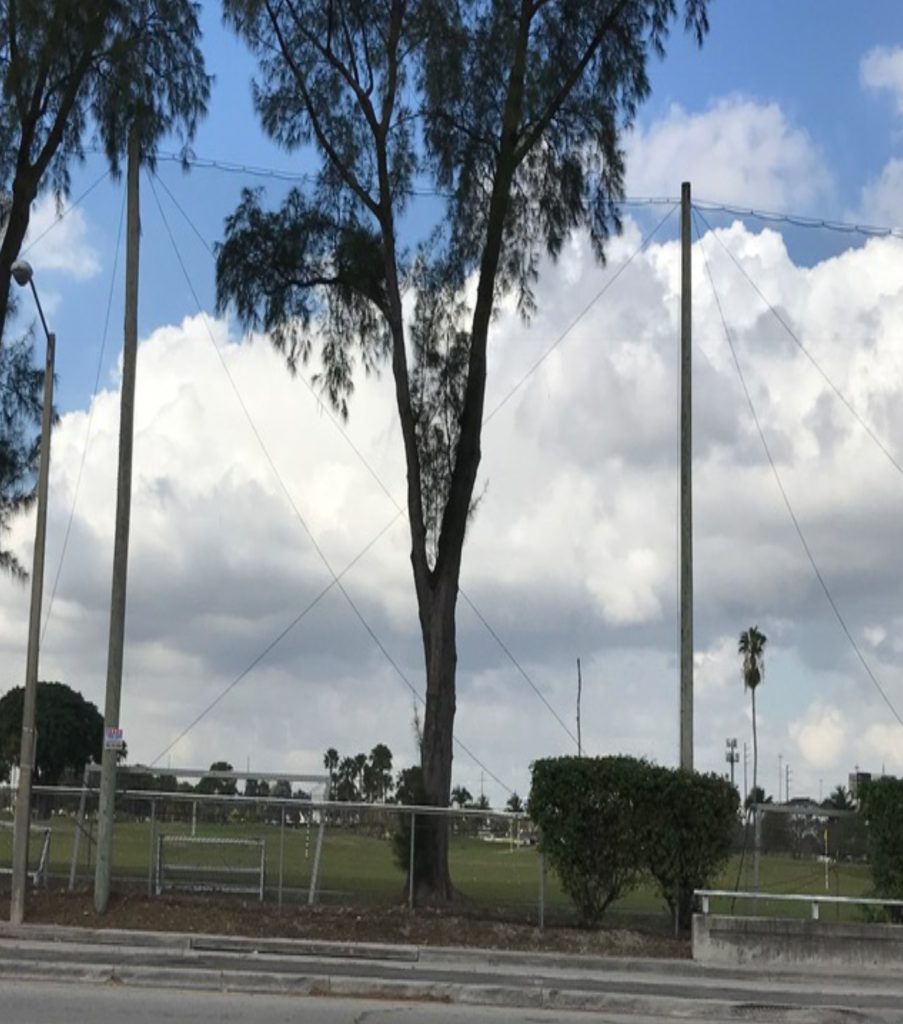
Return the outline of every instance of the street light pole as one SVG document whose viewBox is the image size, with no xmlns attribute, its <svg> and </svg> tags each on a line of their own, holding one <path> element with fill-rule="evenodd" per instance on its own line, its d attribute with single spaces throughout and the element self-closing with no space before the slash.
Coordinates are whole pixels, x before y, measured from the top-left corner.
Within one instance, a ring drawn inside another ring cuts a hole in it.
<svg viewBox="0 0 903 1024">
<path fill-rule="evenodd" d="M 47 511 L 55 352 L 55 335 L 49 331 L 33 280 L 33 269 L 24 261 L 15 261 L 12 266 L 12 276 L 21 287 L 30 284 L 47 340 L 43 397 L 41 440 L 38 477 L 36 525 L 31 584 L 31 592 L 17 798 L 15 807 L 10 918 L 11 924 L 21 924 L 24 918 L 27 878 L 32 779 L 36 746 L 36 708 Z"/>
</svg>

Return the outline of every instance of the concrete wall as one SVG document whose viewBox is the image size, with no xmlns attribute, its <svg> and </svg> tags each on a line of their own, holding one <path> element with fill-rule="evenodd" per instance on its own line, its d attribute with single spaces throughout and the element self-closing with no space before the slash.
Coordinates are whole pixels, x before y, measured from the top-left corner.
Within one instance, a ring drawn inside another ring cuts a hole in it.
<svg viewBox="0 0 903 1024">
<path fill-rule="evenodd" d="M 697 914 L 693 917 L 692 940 L 693 959 L 703 964 L 728 966 L 766 964 L 778 966 L 811 965 L 883 969 L 892 968 L 903 969 L 903 925 L 853 923 Z"/>
</svg>

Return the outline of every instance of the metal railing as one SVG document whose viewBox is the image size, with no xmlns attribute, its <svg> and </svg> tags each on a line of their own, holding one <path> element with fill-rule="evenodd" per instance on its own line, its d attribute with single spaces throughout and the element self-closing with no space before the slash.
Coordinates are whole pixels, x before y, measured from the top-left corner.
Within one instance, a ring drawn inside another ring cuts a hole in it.
<svg viewBox="0 0 903 1024">
<path fill-rule="evenodd" d="M 869 906 L 903 908 L 903 900 L 872 897 L 844 897 L 825 895 L 773 893 L 711 889 L 694 890 L 694 896 L 700 900 L 701 913 L 707 916 L 710 912 L 710 899 L 719 897 L 731 900 L 775 901 L 810 905 L 811 920 L 820 920 L 819 905 L 832 905 Z"/>
</svg>

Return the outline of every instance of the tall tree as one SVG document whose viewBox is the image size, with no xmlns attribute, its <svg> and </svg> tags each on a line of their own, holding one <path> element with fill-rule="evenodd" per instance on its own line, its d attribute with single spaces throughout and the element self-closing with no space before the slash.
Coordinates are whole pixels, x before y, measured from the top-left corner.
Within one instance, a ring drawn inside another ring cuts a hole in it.
<svg viewBox="0 0 903 1024">
<path fill-rule="evenodd" d="M 187 145 L 206 106 L 210 88 L 199 46 L 198 6 L 188 0 L 60 0 L 40 4 L 29 0 L 0 0 L 0 233 L 0 462 L 0 536 L 7 529 L 10 517 L 34 499 L 42 372 L 31 370 L 22 344 L 4 345 L 5 328 L 11 307 L 11 266 L 20 254 L 34 201 L 42 190 L 50 187 L 59 197 L 68 193 L 70 164 L 83 156 L 83 142 L 93 125 L 101 139 L 112 169 L 117 172 L 129 129 L 134 127 L 142 138 L 145 162 L 152 161 L 152 147 L 165 131 L 178 131 Z M 0 569 L 25 576 L 14 556 L 0 549 Z"/>
<path fill-rule="evenodd" d="M 369 757 L 369 765 L 372 769 L 375 786 L 374 798 L 385 804 L 391 791 L 392 783 L 392 766 L 393 758 L 391 750 L 384 743 L 378 743 L 371 751 Z"/>
<path fill-rule="evenodd" d="M 265 131 L 289 150 L 312 144 L 321 159 L 312 193 L 292 190 L 279 210 L 264 211 L 260 193 L 247 191 L 227 225 L 217 264 L 218 306 L 233 304 L 245 326 L 265 328 L 292 368 L 309 357 L 316 337 L 323 369 L 316 377 L 334 406 L 346 415 L 355 368 L 390 363 L 405 455 L 412 566 L 426 670 L 426 701 L 420 762 L 427 801 L 447 807 L 450 794 L 456 690 L 456 609 L 463 548 L 480 460 L 490 325 L 498 298 L 513 291 L 524 314 L 529 313 L 541 252 L 556 257 L 572 229 L 585 228 L 600 260 L 623 194 L 624 160 L 619 138 L 650 89 L 646 68 L 650 53 L 661 53 L 680 4 L 685 24 L 701 40 L 707 29 L 706 0 L 303 0 L 224 0 L 226 17 L 259 57 L 255 102 Z M 414 883 L 417 901 L 450 899 L 447 824 L 431 819 L 422 840 L 435 848 Z M 442 208 L 430 238 L 410 255 L 398 235 L 416 189 L 433 189 Z"/>
<path fill-rule="evenodd" d="M 31 345 L 25 340 L 0 347 L 0 570 L 20 579 L 26 579 L 26 572 L 14 554 L 3 547 L 3 540 L 13 517 L 33 503 L 39 451 L 39 436 L 44 372 L 33 367 Z"/>
<path fill-rule="evenodd" d="M 741 632 L 737 651 L 742 656 L 741 672 L 745 689 L 749 691 L 751 696 L 753 751 L 752 791 L 757 791 L 757 773 L 758 757 L 757 734 L 756 691 L 764 676 L 764 652 L 768 638 L 755 626 Z"/>
<path fill-rule="evenodd" d="M 335 782 L 336 774 L 340 761 L 340 756 L 335 748 L 331 747 L 324 753 L 323 764 L 329 775 L 328 790 L 327 800 L 336 800 L 335 790 L 336 788 Z"/>
<path fill-rule="evenodd" d="M 219 778 L 212 776 L 204 776 L 199 781 L 196 788 L 197 792 L 203 794 L 216 794 L 230 796 L 237 795 L 237 784 L 235 779 Z M 234 772 L 233 766 L 227 761 L 218 761 L 210 764 L 209 772 Z"/>
<path fill-rule="evenodd" d="M 36 729 L 38 734 L 34 770 L 34 780 L 41 785 L 55 785 L 66 772 L 78 777 L 89 759 L 100 760 L 103 736 L 103 720 L 96 706 L 83 698 L 81 693 L 60 682 L 39 682 L 36 697 Z M 19 762 L 23 706 L 23 686 L 8 691 L 0 700 L 0 779 L 8 780 L 11 767 Z"/>
<path fill-rule="evenodd" d="M 360 773 L 355 757 L 346 756 L 340 760 L 335 779 L 335 799 L 344 802 L 355 802 L 361 797 L 357 785 L 358 777 Z"/>
<path fill-rule="evenodd" d="M 92 126 L 97 130 L 113 170 L 117 171 L 130 126 L 138 127 L 148 149 L 167 131 L 176 130 L 189 142 L 206 107 L 210 87 L 199 46 L 198 5 L 190 0 L 60 0 L 40 4 L 29 0 L 0 0 L 0 85 L 4 101 L 0 108 L 0 192 L 6 197 L 5 228 L 0 248 L 0 340 L 7 321 L 12 263 L 18 258 L 28 227 L 32 204 L 42 189 L 50 186 L 59 196 L 68 193 L 71 161 L 82 158 L 85 138 Z"/>
</svg>

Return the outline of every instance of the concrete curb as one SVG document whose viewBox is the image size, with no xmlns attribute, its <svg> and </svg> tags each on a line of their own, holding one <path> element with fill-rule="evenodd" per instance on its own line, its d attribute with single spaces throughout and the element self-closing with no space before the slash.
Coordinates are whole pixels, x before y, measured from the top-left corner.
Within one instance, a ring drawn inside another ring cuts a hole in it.
<svg viewBox="0 0 903 1024">
<path fill-rule="evenodd" d="M 518 1009 L 578 1011 L 719 1022 L 744 1021 L 759 1024 L 849 1024 L 856 1021 L 897 1021 L 900 1015 L 895 1011 L 874 1011 L 861 1013 L 842 1008 L 821 1007 L 817 1009 L 754 1003 L 601 993 L 543 987 L 456 983 L 412 980 L 404 981 L 298 974 L 286 975 L 237 970 L 226 972 L 201 968 L 122 967 L 93 965 L 25 964 L 0 960 L 0 979 L 41 980 L 98 984 L 120 984 L 138 987 L 269 994 L 274 995 L 381 999 L 405 1002 L 432 1002 L 464 1005 L 501 1006 Z"/>
<path fill-rule="evenodd" d="M 25 925 L 16 927 L 0 924 L 0 979 L 103 983 L 199 990 L 439 1002 L 530 1009 L 572 1010 L 706 1021 L 753 1021 L 768 1024 L 849 1024 L 854 1021 L 898 1022 L 903 1001 L 903 981 L 893 976 L 850 977 L 848 984 L 834 972 L 709 968 L 689 961 L 567 956 L 562 954 L 208 935 Z M 811 990 L 825 1005 L 811 1008 L 801 1005 L 800 994 Z"/>
</svg>

